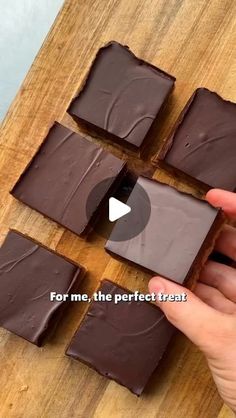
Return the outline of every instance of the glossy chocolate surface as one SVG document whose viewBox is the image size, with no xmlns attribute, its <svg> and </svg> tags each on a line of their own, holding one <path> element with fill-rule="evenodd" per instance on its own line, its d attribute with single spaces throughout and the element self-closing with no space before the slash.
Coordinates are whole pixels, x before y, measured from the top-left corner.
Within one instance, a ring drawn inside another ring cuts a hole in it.
<svg viewBox="0 0 236 418">
<path fill-rule="evenodd" d="M 82 137 L 78 134 L 59 124 L 55 123 L 39 150 L 12 190 L 13 196 L 55 221 L 79 235 L 83 233 L 89 225 L 117 177 L 122 173 L 125 163 L 100 147 Z M 100 187 L 96 202 L 94 200 L 94 207 L 90 214 L 89 219 L 86 207 L 87 198 L 95 185 L 103 181 L 103 187 Z"/>
<path fill-rule="evenodd" d="M 144 389 L 150 377 L 157 366 L 174 331 L 174 327 L 169 323 L 160 309 L 150 303 L 144 302 L 121 302 L 117 304 L 113 302 L 97 302 L 93 301 L 90 306 L 79 328 L 73 338 L 67 350 L 66 354 L 89 365 L 103 375 L 114 380 L 130 389 L 135 394 L 140 395 Z M 107 280 L 103 280 L 99 289 L 104 294 L 118 294 L 131 293 L 119 286 Z"/>
<path fill-rule="evenodd" d="M 148 194 L 151 205 L 151 214 L 148 222 L 144 230 L 137 236 L 130 240 L 120 241 L 116 241 L 117 236 L 122 236 L 122 231 L 129 227 L 124 217 L 118 220 L 113 229 L 105 248 L 110 252 L 149 270 L 153 273 L 160 275 L 177 282 L 182 283 L 186 280 L 191 268 L 217 217 L 218 211 L 206 202 L 195 198 L 190 195 L 182 193 L 171 187 L 158 182 L 154 180 L 143 177 L 139 177 L 137 182 L 126 203 L 131 207 L 137 205 L 142 205 L 142 200 L 137 185 L 141 186 Z M 140 223 L 140 218 L 135 221 Z"/>
<path fill-rule="evenodd" d="M 50 301 L 50 292 L 65 293 L 69 293 L 71 290 L 76 289 L 81 279 L 79 276 L 81 268 L 62 257 L 50 251 L 31 240 L 14 231 L 10 231 L 7 236 L 0 250 L 0 326 L 25 339 L 37 345 L 41 345 L 46 333 L 54 327 L 58 316 L 64 310 L 65 302 Z"/>
<path fill-rule="evenodd" d="M 211 187 L 223 188 L 230 191 L 234 191 L 236 187 L 236 104 L 222 99 L 219 95 L 204 88 L 199 88 L 194 94 L 184 109 L 178 120 L 173 133 L 166 143 L 168 150 L 163 161 Z"/>
<path fill-rule="evenodd" d="M 137 147 L 140 147 L 147 133 L 156 117 L 174 86 L 175 78 L 150 64 L 136 57 L 128 48 L 116 42 L 110 42 L 99 50 L 93 63 L 85 83 L 80 93 L 72 102 L 68 110 L 71 115 L 91 125 L 94 129 L 99 128 L 106 132 L 111 134 L 116 137 L 119 141 L 125 141 Z"/>
</svg>

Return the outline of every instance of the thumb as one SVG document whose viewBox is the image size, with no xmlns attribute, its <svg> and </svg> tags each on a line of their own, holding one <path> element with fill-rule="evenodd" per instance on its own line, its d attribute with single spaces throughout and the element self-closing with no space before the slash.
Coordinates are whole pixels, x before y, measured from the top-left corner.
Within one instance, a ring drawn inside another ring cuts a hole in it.
<svg viewBox="0 0 236 418">
<path fill-rule="evenodd" d="M 195 344 L 204 352 L 208 355 L 213 355 L 217 352 L 217 341 L 222 340 L 221 335 L 223 336 L 227 326 L 226 315 L 216 310 L 209 306 L 201 300 L 189 290 L 173 282 L 163 278 L 155 277 L 149 281 L 149 289 L 150 293 L 181 294 L 186 293 L 186 302 L 157 301 L 156 303 L 166 316 L 169 321 L 182 332 Z M 222 349 L 221 345 L 218 349 Z"/>
</svg>

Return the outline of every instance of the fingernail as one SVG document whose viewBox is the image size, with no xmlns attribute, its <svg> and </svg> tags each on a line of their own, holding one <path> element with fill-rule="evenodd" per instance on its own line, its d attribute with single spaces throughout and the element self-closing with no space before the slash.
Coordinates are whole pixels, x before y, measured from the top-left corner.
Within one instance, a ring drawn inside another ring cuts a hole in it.
<svg viewBox="0 0 236 418">
<path fill-rule="evenodd" d="M 153 277 L 149 282 L 149 289 L 150 293 L 154 293 L 156 294 L 160 293 L 164 293 L 165 289 L 164 290 L 164 285 L 162 281 L 159 277 Z"/>
</svg>

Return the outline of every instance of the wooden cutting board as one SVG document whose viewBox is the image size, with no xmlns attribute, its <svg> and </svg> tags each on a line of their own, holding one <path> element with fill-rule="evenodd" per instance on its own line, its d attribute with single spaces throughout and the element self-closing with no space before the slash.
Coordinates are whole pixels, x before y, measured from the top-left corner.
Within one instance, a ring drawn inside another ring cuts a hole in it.
<svg viewBox="0 0 236 418">
<path fill-rule="evenodd" d="M 9 191 L 26 165 L 34 154 L 55 119 L 79 132 L 78 128 L 71 118 L 65 113 L 69 103 L 80 85 L 98 48 L 104 43 L 113 39 L 128 45 L 138 55 L 177 77 L 176 89 L 166 111 L 152 133 L 152 144 L 144 155 L 147 161 L 157 151 L 185 103 L 196 87 L 205 86 L 232 100 L 236 101 L 236 58 L 235 54 L 236 34 L 236 2 L 232 0 L 70 0 L 65 3 L 26 78 L 1 127 L 0 140 L 0 238 L 2 242 L 10 226 L 27 234 L 85 266 L 89 270 L 81 290 L 91 294 L 101 278 L 108 277 L 132 289 L 147 290 L 148 275 L 123 263 L 113 260 L 103 249 L 104 239 L 93 234 L 87 241 L 83 240 L 15 200 L 9 195 Z M 159 368 L 153 377 L 144 395 L 138 398 L 121 386 L 102 377 L 81 363 L 72 361 L 64 356 L 65 347 L 72 336 L 86 308 L 86 304 L 75 304 L 69 308 L 53 338 L 42 348 L 38 348 L 0 328 L 0 418 L 53 418 L 59 416 L 63 418 L 82 417 L 111 418 L 152 417 L 187 418 L 227 418 L 232 415 L 220 399 L 202 354 L 182 334 L 176 336 Z M 157 172 L 156 177 L 171 183 L 177 183 L 163 172 Z M 116 154 L 125 157 L 121 150 L 107 146 Z M 139 164 L 133 155 L 129 155 L 129 161 Z M 106 144 L 100 138 L 94 138 L 99 142 Z M 185 186 L 178 184 L 185 190 L 191 191 Z"/>
</svg>

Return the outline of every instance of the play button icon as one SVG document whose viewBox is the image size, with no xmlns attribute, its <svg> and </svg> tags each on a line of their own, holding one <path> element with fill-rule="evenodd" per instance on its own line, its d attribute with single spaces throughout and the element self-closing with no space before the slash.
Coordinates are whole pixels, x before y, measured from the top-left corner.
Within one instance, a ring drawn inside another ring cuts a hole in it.
<svg viewBox="0 0 236 418">
<path fill-rule="evenodd" d="M 129 240 L 140 234 L 148 223 L 151 211 L 151 206 L 149 197 L 144 189 L 140 185 L 136 184 L 136 195 L 135 200 L 132 194 L 133 187 L 136 183 L 136 177 L 129 177 L 127 176 L 112 190 L 108 193 L 103 202 L 103 204 L 100 208 L 98 218 L 94 217 L 94 210 L 99 204 L 99 197 L 102 194 L 107 183 L 114 184 L 116 180 L 108 178 L 96 184 L 88 196 L 86 204 L 86 210 L 88 219 L 95 219 L 91 225 L 90 236 L 91 240 L 95 239 L 96 235 L 106 239 L 107 240 L 110 236 L 117 223 L 122 223 L 123 227 L 121 233 L 117 234 L 114 240 L 119 241 Z"/>
<path fill-rule="evenodd" d="M 112 222 L 113 222 L 119 219 L 127 214 L 131 211 L 131 207 L 125 204 L 119 200 L 113 197 L 110 197 L 109 200 L 109 221 Z"/>
</svg>

